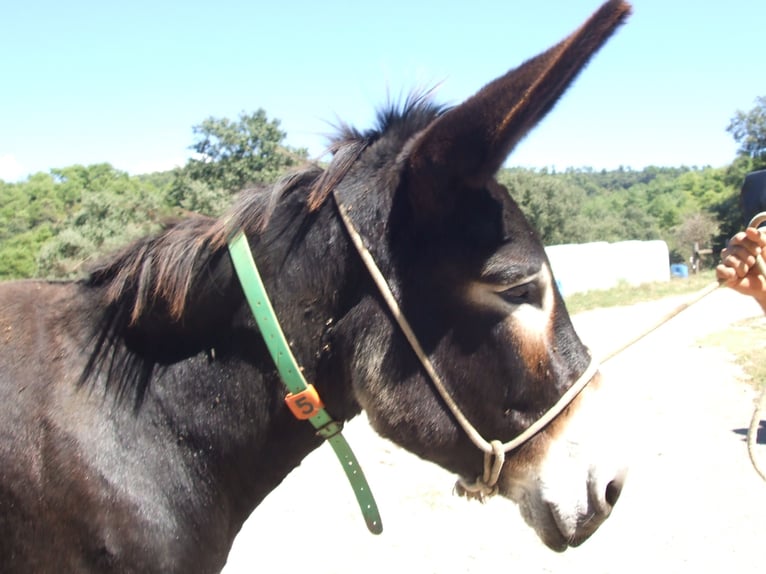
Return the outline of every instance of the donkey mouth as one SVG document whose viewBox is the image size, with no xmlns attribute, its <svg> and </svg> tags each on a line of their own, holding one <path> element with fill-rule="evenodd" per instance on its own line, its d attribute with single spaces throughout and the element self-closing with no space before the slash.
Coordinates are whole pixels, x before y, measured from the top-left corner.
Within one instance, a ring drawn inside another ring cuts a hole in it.
<svg viewBox="0 0 766 574">
<path fill-rule="evenodd" d="M 539 514 L 536 521 L 527 520 L 544 544 L 553 551 L 560 552 L 564 552 L 571 544 L 571 537 L 566 534 L 568 529 L 551 505 L 546 505 L 544 511 Z"/>
<path fill-rule="evenodd" d="M 557 552 L 563 552 L 568 548 L 573 548 L 579 546 L 594 534 L 604 522 L 608 515 L 600 515 L 596 513 L 590 513 L 576 518 L 563 515 L 554 504 L 546 503 L 543 511 L 538 514 L 536 523 L 528 521 L 542 541 L 549 548 Z"/>
<path fill-rule="evenodd" d="M 543 504 L 520 504 L 519 506 L 522 516 L 527 524 L 534 530 L 542 542 L 550 549 L 556 552 L 563 552 L 569 548 L 579 546 L 594 534 L 604 521 L 607 516 L 601 517 L 594 513 L 575 517 L 564 514 L 554 503 L 539 501 Z"/>
<path fill-rule="evenodd" d="M 574 521 L 563 516 L 557 510 L 555 506 L 548 504 L 546 508 L 552 527 L 547 529 L 549 531 L 550 543 L 541 535 L 544 543 L 555 551 L 562 552 L 569 547 L 575 547 L 579 546 L 592 536 L 605 520 L 606 516 L 600 518 L 594 513 L 579 517 Z"/>
</svg>

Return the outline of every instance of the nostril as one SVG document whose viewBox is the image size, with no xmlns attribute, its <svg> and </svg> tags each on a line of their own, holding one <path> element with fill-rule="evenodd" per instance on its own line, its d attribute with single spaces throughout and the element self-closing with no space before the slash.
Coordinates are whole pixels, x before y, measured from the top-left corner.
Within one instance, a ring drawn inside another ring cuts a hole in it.
<svg viewBox="0 0 766 574">
<path fill-rule="evenodd" d="M 623 482 L 622 480 L 613 480 L 608 483 L 606 487 L 605 498 L 606 503 L 612 508 L 617 502 L 620 496 L 622 490 Z"/>
</svg>

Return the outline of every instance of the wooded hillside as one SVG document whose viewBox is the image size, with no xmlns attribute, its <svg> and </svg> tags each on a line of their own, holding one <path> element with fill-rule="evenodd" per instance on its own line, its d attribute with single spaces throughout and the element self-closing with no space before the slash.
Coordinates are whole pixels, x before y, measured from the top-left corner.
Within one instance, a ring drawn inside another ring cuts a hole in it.
<svg viewBox="0 0 766 574">
<path fill-rule="evenodd" d="M 236 120 L 209 118 L 192 128 L 196 139 L 190 147 L 196 153 L 184 167 L 168 172 L 131 176 L 107 164 L 70 166 L 34 174 L 17 183 L 0 182 L 0 279 L 32 277 L 62 278 L 80 276 L 93 260 L 131 240 L 158 228 L 164 221 L 191 211 L 214 215 L 220 213 L 239 189 L 250 184 L 267 184 L 306 159 L 306 151 L 287 148 L 278 120 L 269 120 L 263 109 L 250 115 L 243 114 Z M 687 262 L 696 246 L 718 253 L 732 234 L 743 227 L 738 194 L 746 172 L 766 167 L 766 98 L 759 98 L 753 111 L 736 113 L 727 129 L 742 147 L 730 165 L 723 167 L 649 167 L 639 171 L 628 168 L 598 171 L 587 167 L 556 171 L 503 168 L 498 176 L 541 235 L 545 245 L 582 242 L 663 239 L 669 244 L 672 262 Z"/>
</svg>

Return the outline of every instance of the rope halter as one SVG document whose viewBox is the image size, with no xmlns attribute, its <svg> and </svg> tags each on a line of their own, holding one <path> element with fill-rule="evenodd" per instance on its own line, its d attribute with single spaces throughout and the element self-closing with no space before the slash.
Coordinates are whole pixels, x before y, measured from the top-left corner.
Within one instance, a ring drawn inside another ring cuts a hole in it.
<svg viewBox="0 0 766 574">
<path fill-rule="evenodd" d="M 483 500 L 496 494 L 499 490 L 498 482 L 507 453 L 525 443 L 552 421 L 560 412 L 564 410 L 592 379 L 598 370 L 598 363 L 591 358 L 589 365 L 575 382 L 552 407 L 517 437 L 505 443 L 498 440 L 487 441 L 470 422 L 461 410 L 442 381 L 422 347 L 403 313 L 388 284 L 349 217 L 346 207 L 336 197 L 336 201 L 342 221 L 355 247 L 393 316 L 430 378 L 438 393 L 457 421 L 477 448 L 484 452 L 484 469 L 483 474 L 470 483 L 461 478 L 456 483 L 455 490 L 457 494 L 472 499 Z"/>
<path fill-rule="evenodd" d="M 484 470 L 482 475 L 477 477 L 473 482 L 468 482 L 463 478 L 459 478 L 455 486 L 455 492 L 459 495 L 471 499 L 476 499 L 482 502 L 487 498 L 498 493 L 498 482 L 505 459 L 505 455 L 528 441 L 545 427 L 573 401 L 587 384 L 592 380 L 598 369 L 598 363 L 591 358 L 589 365 L 580 376 L 559 399 L 555 404 L 525 430 L 513 439 L 505 443 L 498 440 L 486 441 L 470 423 L 459 410 L 460 416 L 455 415 L 458 421 L 476 446 L 484 452 Z M 439 389 L 440 381 L 438 386 L 434 380 L 435 386 Z"/>
</svg>

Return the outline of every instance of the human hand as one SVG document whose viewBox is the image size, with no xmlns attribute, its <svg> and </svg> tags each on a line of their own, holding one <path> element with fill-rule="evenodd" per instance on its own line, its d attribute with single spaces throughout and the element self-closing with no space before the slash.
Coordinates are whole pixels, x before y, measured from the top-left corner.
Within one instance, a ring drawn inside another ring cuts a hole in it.
<svg viewBox="0 0 766 574">
<path fill-rule="evenodd" d="M 716 268 L 716 275 L 720 283 L 724 284 L 738 292 L 755 297 L 766 311 L 766 278 L 760 272 L 756 263 L 756 258 L 766 251 L 766 234 L 752 227 L 748 227 L 745 231 L 739 232 L 730 239 L 728 244 L 721 254 L 721 262 Z"/>
</svg>

